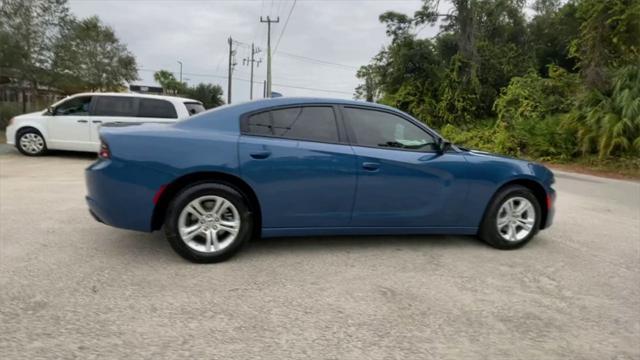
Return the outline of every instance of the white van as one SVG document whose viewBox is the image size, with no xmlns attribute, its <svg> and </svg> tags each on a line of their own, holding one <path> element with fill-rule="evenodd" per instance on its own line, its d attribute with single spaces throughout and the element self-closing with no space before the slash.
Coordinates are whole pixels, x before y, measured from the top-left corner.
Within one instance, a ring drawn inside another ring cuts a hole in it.
<svg viewBox="0 0 640 360">
<path fill-rule="evenodd" d="M 98 130 L 101 125 L 107 123 L 139 123 L 143 122 L 172 123 L 205 110 L 202 103 L 196 100 L 169 96 L 149 95 L 130 93 L 81 93 L 66 98 L 54 104 L 46 110 L 17 116 L 11 119 L 6 130 L 7 143 L 14 145 L 25 155 L 34 156 L 44 154 L 48 149 L 97 152 L 100 145 Z"/>
</svg>

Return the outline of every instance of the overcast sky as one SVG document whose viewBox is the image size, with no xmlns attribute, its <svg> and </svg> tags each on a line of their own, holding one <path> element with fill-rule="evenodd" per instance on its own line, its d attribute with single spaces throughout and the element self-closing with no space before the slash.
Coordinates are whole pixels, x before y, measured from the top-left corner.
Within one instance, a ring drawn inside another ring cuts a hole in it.
<svg viewBox="0 0 640 360">
<path fill-rule="evenodd" d="M 232 94 L 234 102 L 249 100 L 249 66 L 243 66 L 242 59 L 250 56 L 249 44 L 253 42 L 264 51 L 256 57 L 264 61 L 255 70 L 255 80 L 262 82 L 266 77 L 266 24 L 259 22 L 260 16 L 280 17 L 280 23 L 272 25 L 272 48 L 281 40 L 273 58 L 273 90 L 288 96 L 310 96 L 352 98 L 353 91 L 358 82 L 354 74 L 359 66 L 367 63 L 388 42 L 383 25 L 379 23 L 378 16 L 385 11 L 392 10 L 413 14 L 421 5 L 421 0 L 297 0 L 284 33 L 280 36 L 294 0 L 255 0 L 251 1 L 225 0 L 70 0 L 71 11 L 78 17 L 99 16 L 103 22 L 112 27 L 121 41 L 125 43 L 137 59 L 140 79 L 137 84 L 154 85 L 153 71 L 163 68 L 179 74 L 178 60 L 183 61 L 183 79 L 190 84 L 207 82 L 221 85 L 226 93 L 227 87 L 228 48 L 227 41 L 229 36 L 243 44 L 235 45 L 237 51 Z M 437 29 L 428 27 L 420 31 L 420 37 L 433 36 Z M 262 97 L 262 84 L 254 84 L 254 97 Z M 341 65 L 332 65 L 304 58 L 316 59 Z M 316 88 L 330 91 L 308 90 L 300 88 Z"/>
</svg>

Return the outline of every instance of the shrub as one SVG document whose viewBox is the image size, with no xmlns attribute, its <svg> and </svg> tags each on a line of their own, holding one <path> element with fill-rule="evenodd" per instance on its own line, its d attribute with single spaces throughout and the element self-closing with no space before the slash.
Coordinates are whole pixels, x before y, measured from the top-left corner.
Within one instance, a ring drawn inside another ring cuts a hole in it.
<svg viewBox="0 0 640 360">
<path fill-rule="evenodd" d="M 612 85 L 607 89 L 603 91 L 595 89 L 585 90 L 580 94 L 574 110 L 568 116 L 568 127 L 576 131 L 580 149 L 583 154 L 596 153 L 602 158 L 611 155 L 640 154 L 640 66 L 628 66 L 614 71 Z"/>
<path fill-rule="evenodd" d="M 554 158 L 569 158 L 575 151 L 575 142 L 573 138 L 573 129 L 564 125 L 565 115 L 573 106 L 573 95 L 579 84 L 577 75 L 569 73 L 565 70 L 556 66 L 549 66 L 549 78 L 543 78 L 533 72 L 522 77 L 516 77 L 511 80 L 509 86 L 502 89 L 501 94 L 494 104 L 494 109 L 498 115 L 496 126 L 496 147 L 499 152 L 514 155 L 526 154 L 531 157 Z"/>
<path fill-rule="evenodd" d="M 477 122 L 473 126 L 459 127 L 449 124 L 446 125 L 439 130 L 441 134 L 450 141 L 458 145 L 468 148 L 492 152 L 497 151 L 495 140 L 496 134 L 495 119 L 488 119 Z"/>
</svg>

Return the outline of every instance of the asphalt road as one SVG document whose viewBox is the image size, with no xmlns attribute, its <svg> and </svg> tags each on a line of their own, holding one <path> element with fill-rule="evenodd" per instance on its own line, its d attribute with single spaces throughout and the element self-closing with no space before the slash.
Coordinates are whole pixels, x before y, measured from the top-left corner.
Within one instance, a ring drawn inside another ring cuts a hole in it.
<svg viewBox="0 0 640 360">
<path fill-rule="evenodd" d="M 525 248 L 515 251 L 493 250 L 472 237 L 444 236 L 267 239 L 253 242 L 233 260 L 217 265 L 197 265 L 184 261 L 172 251 L 161 233 L 145 234 L 111 228 L 95 222 L 86 211 L 82 170 L 92 161 L 91 156 L 60 154 L 39 158 L 25 157 L 6 147 L 0 157 L 0 359 L 75 358 L 187 358 L 232 359 L 267 358 L 380 359 L 640 359 L 640 184 L 557 172 L 558 203 L 555 226 L 541 233 Z"/>
</svg>

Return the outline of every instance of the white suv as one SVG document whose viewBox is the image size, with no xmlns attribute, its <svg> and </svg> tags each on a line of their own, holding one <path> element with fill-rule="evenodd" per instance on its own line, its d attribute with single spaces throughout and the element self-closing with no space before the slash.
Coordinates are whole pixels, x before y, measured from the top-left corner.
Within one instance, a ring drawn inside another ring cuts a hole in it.
<svg viewBox="0 0 640 360">
<path fill-rule="evenodd" d="M 147 95 L 132 93 L 81 93 L 66 98 L 54 104 L 46 110 L 17 116 L 10 120 L 9 125 L 6 129 L 7 143 L 16 146 L 23 154 L 33 156 L 43 154 L 49 149 L 80 151 L 98 151 L 100 143 L 98 135 L 98 130 L 101 125 L 107 123 L 138 123 L 145 122 L 172 123 L 205 110 L 202 103 L 196 100 L 169 96 Z"/>
</svg>

